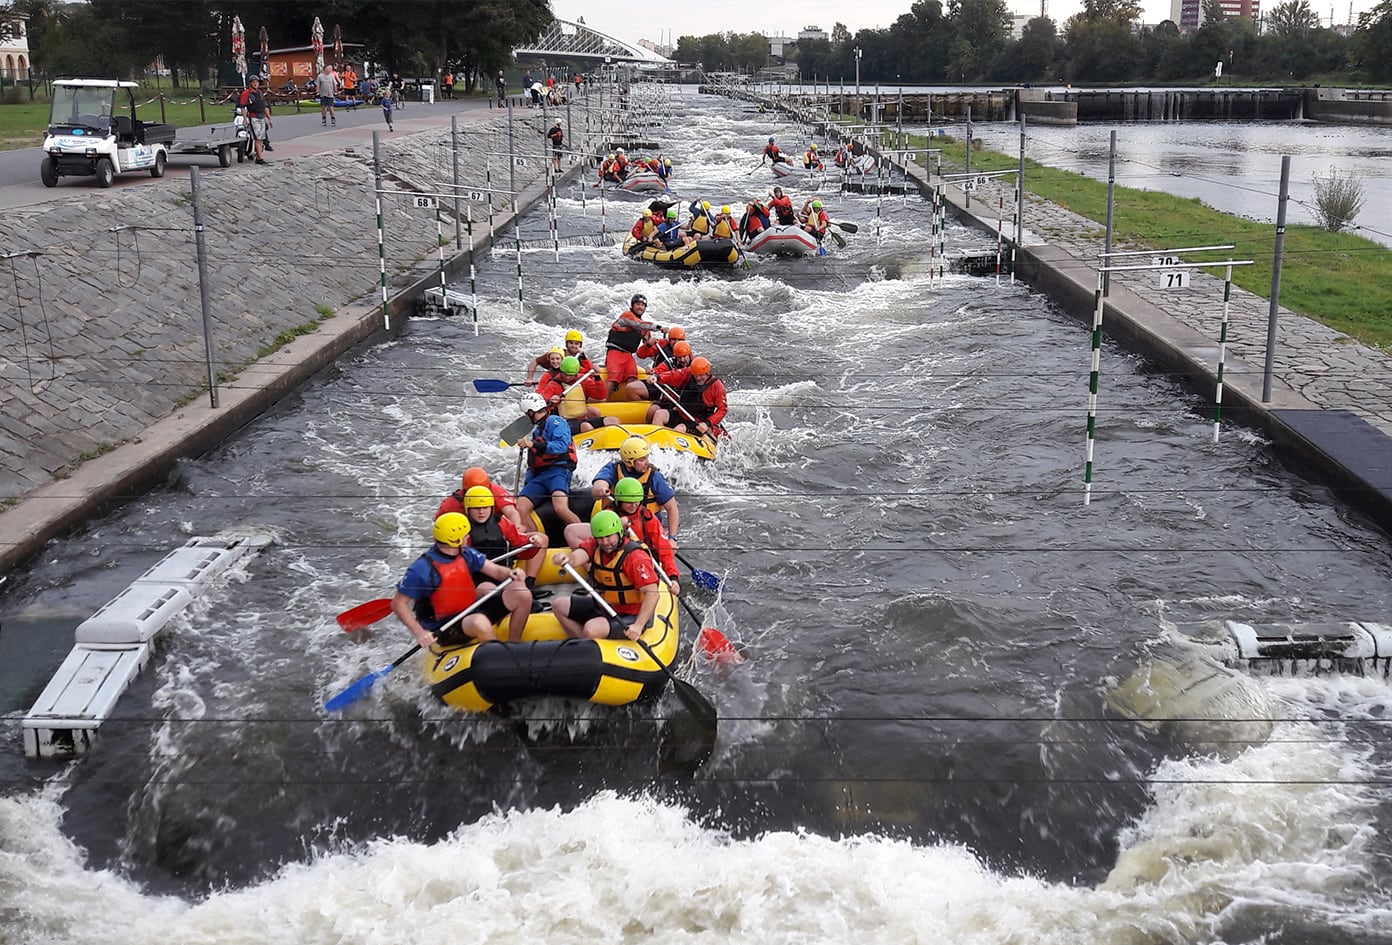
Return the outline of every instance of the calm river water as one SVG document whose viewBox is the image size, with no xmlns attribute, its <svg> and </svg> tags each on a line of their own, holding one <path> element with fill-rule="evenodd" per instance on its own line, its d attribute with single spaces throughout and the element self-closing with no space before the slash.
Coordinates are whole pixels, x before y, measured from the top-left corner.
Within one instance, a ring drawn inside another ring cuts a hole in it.
<svg viewBox="0 0 1392 945">
<path fill-rule="evenodd" d="M 165 486 L 95 521 L 8 582 L 0 599 L 0 702 L 9 724 L 0 763 L 0 926 L 8 943 L 424 943 L 464 935 L 482 942 L 903 943 L 1387 942 L 1392 894 L 1388 684 L 1375 679 L 1228 677 L 1233 701 L 1166 703 L 1159 714 L 1209 719 L 1209 724 L 1141 725 L 1114 707 L 1119 683 L 1153 666 L 1218 667 L 1216 651 L 1183 628 L 1226 617 L 1255 622 L 1384 617 L 1392 604 L 1392 560 L 1385 534 L 1279 463 L 1261 437 L 1231 426 L 1215 444 L 1204 405 L 1124 352 L 1106 348 L 1093 504 L 1080 505 L 1090 334 L 1025 287 L 928 271 L 929 216 L 921 203 L 822 193 L 834 215 L 861 228 L 830 255 L 684 279 L 623 258 L 615 245 L 640 204 L 594 201 L 592 188 L 570 185 L 557 205 L 561 235 L 612 238 L 523 254 L 525 306 L 518 312 L 514 258 L 502 252 L 481 266 L 481 336 L 460 320 L 414 320 L 398 339 L 357 352 L 217 452 L 184 465 Z M 676 699 L 615 711 L 545 700 L 478 720 L 436 706 L 411 662 L 340 719 L 322 712 L 324 699 L 411 645 L 391 619 L 350 638 L 333 615 L 385 592 L 424 545 L 432 512 L 466 465 L 481 463 L 509 481 L 514 457 L 497 447 L 496 431 L 516 416 L 510 397 L 473 393 L 472 377 L 520 378 L 526 360 L 578 327 L 596 354 L 606 325 L 639 290 L 659 323 L 682 326 L 731 387 L 731 439 L 711 465 L 661 458 L 681 484 L 684 555 L 726 579 L 720 596 L 688 587 L 689 600 L 750 653 L 737 669 L 694 665 L 683 672 L 722 712 L 715 754 L 697 770 L 671 764 L 657 741 L 683 738 Z M 90 758 L 66 766 L 23 759 L 17 721 L 69 648 L 71 628 L 188 535 L 265 530 L 276 543 L 205 597 L 171 631 Z M 725 100 L 651 90 L 682 195 L 735 204 L 773 185 L 756 156 L 767 134 L 796 134 Z M 952 229 L 948 252 L 982 246 L 982 236 Z"/>
</svg>

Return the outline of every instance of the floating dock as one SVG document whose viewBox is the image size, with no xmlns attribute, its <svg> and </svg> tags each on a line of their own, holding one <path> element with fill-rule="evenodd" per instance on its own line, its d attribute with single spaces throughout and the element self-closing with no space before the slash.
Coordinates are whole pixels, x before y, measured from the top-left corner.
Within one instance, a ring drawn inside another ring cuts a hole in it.
<svg viewBox="0 0 1392 945">
<path fill-rule="evenodd" d="M 149 660 L 154 642 L 170 621 L 187 607 L 209 583 L 233 565 L 258 552 L 271 541 L 265 535 L 230 538 L 193 538 L 184 546 L 173 551 L 77 627 L 74 647 L 22 722 L 25 755 L 40 758 L 84 756 L 95 743 L 101 725 L 110 715 L 119 699 Z"/>
</svg>

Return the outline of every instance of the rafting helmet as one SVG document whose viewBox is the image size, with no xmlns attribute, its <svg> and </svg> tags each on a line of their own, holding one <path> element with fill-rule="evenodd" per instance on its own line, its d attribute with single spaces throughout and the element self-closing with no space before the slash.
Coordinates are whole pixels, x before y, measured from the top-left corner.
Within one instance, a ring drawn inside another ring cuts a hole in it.
<svg viewBox="0 0 1392 945">
<path fill-rule="evenodd" d="M 632 296 L 630 303 L 630 308 L 640 302 L 646 305 L 648 301 L 644 294 L 639 293 Z"/>
<path fill-rule="evenodd" d="M 811 203 L 811 207 L 814 209 L 822 209 L 823 205 L 820 199 L 814 199 Z"/>
<path fill-rule="evenodd" d="M 686 334 L 683 328 L 679 327 L 671 327 L 666 331 L 666 336 L 669 341 L 678 341 L 686 339 Z"/>
<path fill-rule="evenodd" d="M 571 330 L 567 331 L 564 338 L 565 342 L 583 342 L 583 334 L 578 330 Z"/>
<path fill-rule="evenodd" d="M 810 150 L 815 151 L 818 149 L 818 145 L 816 143 L 812 143 L 810 147 Z"/>
<path fill-rule="evenodd" d="M 666 210 L 666 219 L 673 220 L 678 219 L 678 214 L 676 209 L 673 207 Z"/>
<path fill-rule="evenodd" d="M 690 344 L 685 341 L 678 341 L 672 345 L 672 355 L 677 358 L 686 357 L 691 356 L 692 350 Z"/>
<path fill-rule="evenodd" d="M 711 373 L 711 366 L 708 360 L 703 357 L 695 357 L 690 366 L 690 373 L 693 375 L 706 375 Z"/>
<path fill-rule="evenodd" d="M 707 200 L 702 200 L 701 205 L 703 210 L 709 211 L 711 208 L 711 203 Z"/>
<path fill-rule="evenodd" d="M 533 391 L 525 393 L 520 397 L 520 405 L 523 412 L 529 414 L 546 410 L 548 406 L 547 401 L 540 394 Z"/>
<path fill-rule="evenodd" d="M 652 212 L 649 208 L 644 208 L 641 212 L 641 217 L 652 217 Z"/>
<path fill-rule="evenodd" d="M 630 463 L 637 459 L 643 458 L 649 455 L 651 448 L 650 444 L 641 436 L 634 435 L 629 437 L 622 442 L 619 452 L 621 461 L 625 463 Z"/>
<path fill-rule="evenodd" d="M 618 480 L 613 489 L 613 496 L 616 501 L 638 503 L 644 500 L 644 488 L 640 480 L 630 477 L 625 477 Z"/>
<path fill-rule="evenodd" d="M 447 512 L 436 518 L 433 529 L 433 536 L 435 541 L 443 544 L 460 547 L 470 531 L 469 521 L 464 514 L 457 512 Z"/>
<path fill-rule="evenodd" d="M 663 161 L 663 165 L 666 167 L 671 167 L 671 163 L 670 159 L 665 159 L 664 157 Z"/>
<path fill-rule="evenodd" d="M 625 152 L 623 148 L 619 147 L 620 148 L 616 148 L 616 154 L 624 154 Z"/>
<path fill-rule="evenodd" d="M 580 363 L 577 357 L 571 356 L 566 356 L 561 361 L 559 368 L 560 373 L 564 375 L 576 375 L 580 373 Z"/>
<path fill-rule="evenodd" d="M 768 139 L 768 143 L 772 144 L 773 142 L 774 144 L 775 139 L 772 135 Z"/>
<path fill-rule="evenodd" d="M 727 215 L 731 213 L 731 209 L 729 205 L 722 205 L 720 212 Z"/>
<path fill-rule="evenodd" d="M 466 509 L 470 509 L 494 506 L 496 501 L 491 489 L 486 486 L 473 486 L 466 490 L 463 504 Z"/>
<path fill-rule="evenodd" d="M 487 486 L 490 480 L 488 474 L 482 467 L 475 466 L 469 468 L 463 473 L 462 480 L 462 485 L 466 490 L 476 486 Z"/>
<path fill-rule="evenodd" d="M 596 513 L 590 523 L 591 536 L 598 539 L 618 534 L 623 530 L 623 525 L 619 515 L 612 510 L 607 509 Z"/>
</svg>

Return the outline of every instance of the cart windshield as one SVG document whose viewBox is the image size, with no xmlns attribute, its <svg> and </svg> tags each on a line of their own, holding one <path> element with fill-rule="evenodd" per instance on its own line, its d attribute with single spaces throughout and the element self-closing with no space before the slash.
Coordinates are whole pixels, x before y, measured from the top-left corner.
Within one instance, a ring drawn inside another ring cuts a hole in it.
<svg viewBox="0 0 1392 945">
<path fill-rule="evenodd" d="M 52 91 L 52 102 L 49 122 L 50 126 L 61 125 L 90 128 L 96 130 L 110 127 L 116 90 L 109 87 L 77 86 L 55 86 Z"/>
</svg>

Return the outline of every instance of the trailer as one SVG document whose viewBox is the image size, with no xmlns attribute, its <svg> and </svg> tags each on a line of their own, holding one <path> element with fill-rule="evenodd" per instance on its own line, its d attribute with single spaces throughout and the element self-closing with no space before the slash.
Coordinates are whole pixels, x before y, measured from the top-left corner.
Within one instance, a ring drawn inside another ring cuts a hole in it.
<svg viewBox="0 0 1392 945">
<path fill-rule="evenodd" d="M 134 90 L 139 87 L 133 82 L 102 78 L 66 78 L 54 80 L 49 122 L 43 148 L 45 152 L 39 173 L 44 186 L 53 187 L 65 176 L 93 177 L 101 188 L 111 187 L 117 174 L 146 170 L 153 178 L 163 177 L 170 155 L 216 155 L 222 167 L 228 167 L 234 154 L 242 161 L 250 149 L 250 134 L 236 123 L 212 126 L 205 132 L 196 132 L 180 141 L 174 125 L 143 121 L 137 117 Z"/>
</svg>

